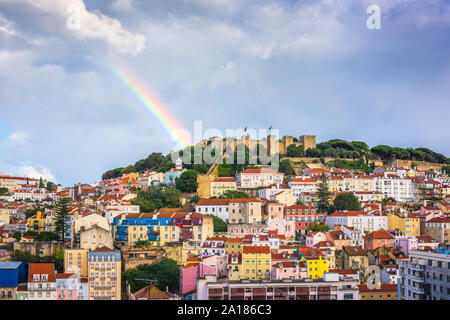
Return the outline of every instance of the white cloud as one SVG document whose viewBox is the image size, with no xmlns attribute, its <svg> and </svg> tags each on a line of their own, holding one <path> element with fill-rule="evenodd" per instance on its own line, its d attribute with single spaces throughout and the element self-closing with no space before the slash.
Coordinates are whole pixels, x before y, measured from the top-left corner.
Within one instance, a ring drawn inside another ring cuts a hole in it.
<svg viewBox="0 0 450 320">
<path fill-rule="evenodd" d="M 23 132 L 14 132 L 6 138 L 6 143 L 13 145 L 22 145 L 27 142 L 30 136 L 27 133 Z"/>
<path fill-rule="evenodd" d="M 120 21 L 98 12 L 92 12 L 87 9 L 83 0 L 71 0 L 67 1 L 55 0 L 36 1 L 34 0 L 2 0 L 6 3 L 14 3 L 14 5 L 23 5 L 29 10 L 37 10 L 37 13 L 43 15 L 42 28 L 71 37 L 82 40 L 102 40 L 110 46 L 115 51 L 121 54 L 129 54 L 136 55 L 142 52 L 145 48 L 146 38 L 141 34 L 137 33 L 133 33 L 124 29 Z M 69 28 L 69 24 L 73 29 Z"/>
<path fill-rule="evenodd" d="M 54 175 L 52 174 L 50 169 L 40 166 L 37 168 L 32 165 L 27 164 L 19 166 L 15 170 L 15 174 L 21 176 L 39 179 L 41 177 L 46 180 L 51 181 L 56 183 L 56 179 Z"/>
<path fill-rule="evenodd" d="M 130 9 L 133 5 L 133 0 L 115 0 L 111 5 L 113 9 L 119 11 L 126 10 Z"/>
</svg>

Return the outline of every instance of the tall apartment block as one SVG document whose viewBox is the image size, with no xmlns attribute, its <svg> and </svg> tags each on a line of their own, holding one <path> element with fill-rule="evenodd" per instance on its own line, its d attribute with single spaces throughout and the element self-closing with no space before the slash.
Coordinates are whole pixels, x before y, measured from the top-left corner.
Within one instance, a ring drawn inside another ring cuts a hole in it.
<svg viewBox="0 0 450 320">
<path fill-rule="evenodd" d="M 400 276 L 399 283 L 399 296 L 401 300 L 450 300 L 450 256 L 448 250 L 441 249 L 437 249 L 436 252 L 414 251 L 409 251 L 409 260 L 399 260 L 399 272 Z"/>
</svg>

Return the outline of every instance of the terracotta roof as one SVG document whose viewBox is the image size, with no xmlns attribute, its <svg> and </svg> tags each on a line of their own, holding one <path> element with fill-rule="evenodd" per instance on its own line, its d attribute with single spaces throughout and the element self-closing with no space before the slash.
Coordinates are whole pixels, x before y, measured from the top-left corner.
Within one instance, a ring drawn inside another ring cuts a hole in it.
<svg viewBox="0 0 450 320">
<path fill-rule="evenodd" d="M 29 274 L 28 278 L 28 282 L 33 282 L 33 275 L 38 274 L 47 274 L 48 276 L 48 282 L 55 282 L 55 273 L 54 264 L 50 263 L 30 263 L 29 266 L 29 270 L 28 274 Z"/>
<path fill-rule="evenodd" d="M 164 300 L 169 299 L 169 295 L 165 293 L 158 288 L 152 285 L 149 285 L 145 287 L 134 293 L 132 294 L 134 295 L 136 299 L 161 300 Z"/>
<path fill-rule="evenodd" d="M 56 275 L 56 279 L 67 279 L 74 275 L 73 273 L 57 273 Z"/>
<path fill-rule="evenodd" d="M 232 177 L 221 177 L 214 179 L 213 182 L 235 182 L 235 179 Z"/>
<path fill-rule="evenodd" d="M 358 284 L 359 290 L 359 292 L 369 293 L 373 292 L 381 292 L 379 293 L 386 292 L 397 293 L 397 284 L 380 284 L 380 288 L 378 289 L 369 289 L 366 284 L 360 284 L 359 286 Z"/>
<path fill-rule="evenodd" d="M 330 216 L 366 216 L 369 215 L 365 212 L 361 211 L 335 211 L 334 213 L 327 215 Z"/>
<path fill-rule="evenodd" d="M 103 246 L 101 247 L 100 247 L 94 250 L 91 251 L 93 252 L 113 252 L 116 250 L 106 247 L 107 246 Z"/>
<path fill-rule="evenodd" d="M 203 206 L 204 205 L 215 205 L 213 206 L 220 205 L 228 205 L 230 201 L 230 199 L 200 199 L 197 205 Z"/>
<path fill-rule="evenodd" d="M 268 168 L 264 168 L 260 169 L 247 169 L 241 172 L 240 174 L 254 174 L 267 173 L 282 174 L 282 173 L 272 169 Z"/>
<path fill-rule="evenodd" d="M 259 254 L 270 254 L 270 247 L 268 246 L 244 246 L 243 249 L 243 253 L 254 254 L 258 253 Z"/>
<path fill-rule="evenodd" d="M 230 203 L 235 203 L 252 202 L 259 202 L 262 200 L 255 198 L 232 198 L 234 199 L 230 199 Z"/>
<path fill-rule="evenodd" d="M 394 239 L 394 237 L 388 232 L 384 230 L 379 230 L 381 231 L 374 231 L 364 236 L 366 237 L 363 238 L 371 240 L 378 239 Z"/>
<path fill-rule="evenodd" d="M 356 270 L 350 269 L 330 269 L 329 272 L 332 273 L 337 273 L 341 275 L 355 275 L 357 274 Z"/>
<path fill-rule="evenodd" d="M 450 223 L 450 219 L 449 217 L 445 217 L 441 218 L 437 217 L 438 218 L 433 218 L 427 221 L 426 223 Z"/>
</svg>

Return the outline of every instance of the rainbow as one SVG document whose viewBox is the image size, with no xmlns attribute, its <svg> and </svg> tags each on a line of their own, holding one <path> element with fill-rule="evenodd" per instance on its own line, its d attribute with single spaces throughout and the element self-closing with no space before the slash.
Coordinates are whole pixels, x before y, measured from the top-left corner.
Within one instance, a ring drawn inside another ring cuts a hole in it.
<svg viewBox="0 0 450 320">
<path fill-rule="evenodd" d="M 131 90 L 136 97 L 140 100 L 162 126 L 177 143 L 181 149 L 191 145 L 189 138 L 179 134 L 177 134 L 177 131 L 183 128 L 174 116 L 170 114 L 168 110 L 149 90 L 135 75 L 123 68 L 115 66 L 116 67 L 110 69 L 126 87 Z"/>
</svg>

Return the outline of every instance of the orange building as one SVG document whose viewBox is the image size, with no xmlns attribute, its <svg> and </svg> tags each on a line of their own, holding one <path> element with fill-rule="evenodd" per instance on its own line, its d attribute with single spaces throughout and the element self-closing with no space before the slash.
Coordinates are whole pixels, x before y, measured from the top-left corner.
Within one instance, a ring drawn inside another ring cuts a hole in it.
<svg viewBox="0 0 450 320">
<path fill-rule="evenodd" d="M 373 250 L 379 247 L 383 247 L 390 248 L 394 247 L 395 243 L 395 239 L 389 232 L 382 230 L 378 231 L 375 231 L 367 234 L 364 238 L 364 249 L 367 250 Z"/>
</svg>

